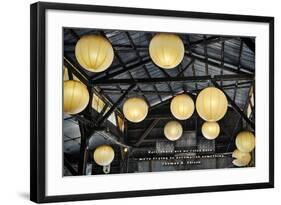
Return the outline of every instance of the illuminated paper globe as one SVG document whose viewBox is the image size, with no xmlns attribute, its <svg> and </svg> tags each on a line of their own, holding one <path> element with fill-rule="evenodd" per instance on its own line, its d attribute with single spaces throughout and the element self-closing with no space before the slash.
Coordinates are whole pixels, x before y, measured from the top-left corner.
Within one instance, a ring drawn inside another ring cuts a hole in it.
<svg viewBox="0 0 281 205">
<path fill-rule="evenodd" d="M 67 80 L 69 81 L 64 81 L 64 94 L 63 92 L 64 98 L 64 113 L 69 114 L 76 114 L 84 110 L 87 106 L 89 102 L 89 94 L 86 86 L 82 83 L 78 81 L 72 80 Z"/>
<path fill-rule="evenodd" d="M 219 121 L 222 117 L 223 118 L 227 111 L 228 103 L 227 99 L 225 95 L 220 89 L 213 87 L 209 87 L 204 89 L 199 93 L 199 94 L 196 100 L 196 109 L 200 117 L 206 121 L 213 122 Z"/>
<path fill-rule="evenodd" d="M 145 100 L 141 98 L 137 97 L 131 97 L 133 98 L 128 98 L 125 102 L 123 106 L 123 113 L 126 119 L 130 121 L 131 122 L 137 123 L 140 122 L 144 120 L 148 113 L 148 106 Z"/>
<path fill-rule="evenodd" d="M 252 132 L 246 131 L 242 131 L 237 135 L 235 143 L 236 143 L 236 147 L 242 152 L 251 152 L 255 147 L 255 137 Z"/>
<path fill-rule="evenodd" d="M 180 64 L 183 59 L 185 50 L 184 45 L 180 37 L 176 35 L 172 34 L 167 34 L 161 33 L 155 35 L 150 42 L 149 47 L 149 53 L 152 60 L 155 64 L 162 68 L 167 69 L 175 68 L 176 66 Z"/>
<path fill-rule="evenodd" d="M 171 121 L 167 123 L 164 128 L 164 134 L 167 139 L 171 141 L 173 141 L 177 140 L 182 136 L 183 130 L 182 126 L 179 122 L 175 121 Z"/>
<path fill-rule="evenodd" d="M 105 70 L 111 65 L 114 58 L 114 52 L 112 46 L 109 41 L 105 38 L 99 35 L 86 35 L 79 39 L 75 47 L 75 55 L 77 60 L 82 67 L 89 71 L 94 72 L 101 72 Z"/>
<path fill-rule="evenodd" d="M 106 166 L 110 165 L 110 164 L 113 160 L 115 155 L 114 151 L 112 147 L 108 145 L 102 145 L 98 147 L 97 147 L 94 152 L 93 156 L 94 160 L 98 165 L 102 166 Z"/>
<path fill-rule="evenodd" d="M 70 80 L 69 79 L 69 75 L 68 70 L 64 65 L 63 75 L 64 81 Z M 81 81 L 73 74 L 72 73 L 73 80 L 77 81 Z"/>
<path fill-rule="evenodd" d="M 240 166 L 238 167 L 246 166 L 250 163 L 251 159 L 251 154 L 247 152 L 241 152 L 241 151 L 237 149 L 232 153 L 232 157 L 235 159 L 231 162 L 236 166 Z"/>
<path fill-rule="evenodd" d="M 170 105 L 170 109 L 174 117 L 180 120 L 185 120 L 191 117 L 193 113 L 195 108 L 194 103 L 191 97 L 185 94 L 181 94 L 173 98 Z"/>
<path fill-rule="evenodd" d="M 202 126 L 201 130 L 203 135 L 206 139 L 212 140 L 218 137 L 220 132 L 220 127 L 218 123 L 216 122 L 205 122 Z"/>
<path fill-rule="evenodd" d="M 63 77 L 64 81 L 65 81 L 69 80 L 68 71 L 66 67 L 64 67 L 63 70 Z"/>
</svg>

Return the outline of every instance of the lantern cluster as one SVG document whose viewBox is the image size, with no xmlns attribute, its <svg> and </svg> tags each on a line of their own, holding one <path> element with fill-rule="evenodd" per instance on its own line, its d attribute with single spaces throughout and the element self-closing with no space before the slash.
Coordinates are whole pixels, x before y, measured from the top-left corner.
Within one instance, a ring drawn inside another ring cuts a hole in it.
<svg viewBox="0 0 281 205">
<path fill-rule="evenodd" d="M 246 166 L 250 163 L 251 159 L 251 152 L 254 150 L 255 146 L 255 137 L 253 133 L 249 131 L 243 131 L 239 133 L 238 134 L 235 141 L 235 142 L 237 149 L 233 152 L 232 156 L 234 159 L 232 163 L 236 166 L 240 167 L 245 166 Z"/>
<path fill-rule="evenodd" d="M 171 100 L 170 107 L 171 114 L 177 119 L 167 122 L 164 128 L 164 134 L 167 139 L 171 141 L 179 140 L 183 133 L 183 129 L 180 121 L 189 119 L 194 114 L 195 106 L 199 116 L 205 121 L 202 126 L 201 130 L 204 137 L 209 140 L 216 139 L 220 133 L 220 128 L 218 121 L 222 119 L 227 112 L 228 104 L 226 96 L 220 89 L 213 87 L 209 87 L 202 90 L 198 95 L 195 104 L 190 96 L 186 94 L 181 94 L 176 96 Z M 81 37 L 76 44 L 75 49 L 75 55 L 78 62 L 85 70 L 92 72 L 103 72 L 111 66 L 114 58 L 114 52 L 111 43 L 104 37 L 100 35 L 92 35 L 94 34 Z M 178 66 L 182 61 L 184 57 L 185 49 L 184 45 L 180 37 L 174 34 L 159 33 L 152 38 L 149 44 L 149 53 L 152 60 L 155 65 L 164 69 L 172 69 Z M 85 109 L 89 103 L 90 96 L 86 86 L 76 78 L 70 81 L 67 77 L 66 69 L 64 69 L 64 112 L 68 114 L 75 114 L 79 113 Z M 245 166 L 249 164 L 251 160 L 251 152 L 255 147 L 255 137 L 250 131 L 243 131 L 238 134 L 235 141 L 237 149 L 232 154 L 233 159 L 233 164 L 237 166 Z M 129 122 L 138 123 L 144 120 L 147 116 L 149 107 L 147 103 L 143 98 L 137 97 L 131 97 L 125 101 L 122 108 L 125 117 Z M 107 145 L 103 145 L 96 148 L 93 155 L 94 161 L 99 165 L 104 167 L 104 173 L 110 173 L 110 164 L 114 158 L 114 152 L 113 148 Z"/>
<path fill-rule="evenodd" d="M 220 132 L 220 127 L 218 123 L 216 122 L 223 118 L 227 111 L 228 103 L 227 99 L 225 95 L 220 89 L 213 87 L 209 87 L 204 89 L 199 93 L 199 94 L 196 101 L 196 109 L 199 116 L 206 121 L 203 125 L 201 129 L 203 136 L 207 139 L 212 140 L 218 137 Z"/>
<path fill-rule="evenodd" d="M 82 67 L 91 72 L 100 72 L 104 71 L 109 68 L 113 61 L 114 57 L 114 52 L 111 43 L 107 39 L 100 35 L 90 34 L 92 35 L 86 35 L 80 38 L 76 44 L 75 49 L 75 55 L 77 60 Z M 180 64 L 183 59 L 185 50 L 184 45 L 180 37 L 174 34 L 160 33 L 154 36 L 151 40 L 149 46 L 149 53 L 152 60 L 156 65 L 162 68 L 166 69 L 170 69 L 174 68 Z"/>
<path fill-rule="evenodd" d="M 82 36 L 75 45 L 75 55 L 78 62 L 82 67 L 88 71 L 97 73 L 98 72 L 103 72 L 111 66 L 114 58 L 114 52 L 111 43 L 103 36 L 95 34 Z M 159 33 L 154 36 L 150 42 L 149 47 L 149 53 L 153 62 L 158 66 L 165 69 L 170 69 L 175 67 L 180 64 L 184 56 L 184 44 L 179 36 L 172 34 Z M 64 94 L 64 112 L 70 114 L 76 114 L 82 111 L 87 105 L 89 100 L 89 96 L 88 92 L 83 85 L 68 79 L 66 70 L 64 70 L 64 77 L 65 83 Z M 145 118 L 148 111 L 148 107 L 145 101 L 139 98 L 129 99 L 123 108 L 127 119 L 132 122 L 140 122 Z M 75 76 L 74 77 L 74 81 L 79 81 Z M 131 108 L 133 103 L 135 108 Z"/>
<path fill-rule="evenodd" d="M 189 95 L 185 94 L 181 94 L 176 96 L 172 99 L 172 100 L 170 104 L 170 110 L 173 116 L 178 120 L 186 120 L 191 117 L 193 113 L 195 108 L 194 103 L 192 99 Z M 177 121 L 173 120 L 174 121 L 170 121 L 165 125 L 164 130 L 164 134 L 167 139 L 171 141 L 173 141 L 177 140 L 181 137 L 183 133 L 183 129 L 181 124 Z"/>
<path fill-rule="evenodd" d="M 201 91 L 198 96 L 196 102 L 196 109 L 199 115 L 202 119 L 206 120 L 202 127 L 202 133 L 205 138 L 211 140 L 215 139 L 219 135 L 220 131 L 220 127 L 217 121 L 221 119 L 225 114 L 227 110 L 228 103 L 226 98 L 223 92 L 216 88 L 212 87 L 208 87 Z M 134 123 L 138 123 L 144 120 L 148 112 L 148 106 L 144 99 L 137 97 L 133 97 L 127 99 L 123 105 L 123 113 L 127 120 Z M 193 100 L 189 95 L 185 94 L 181 94 L 174 97 L 171 101 L 170 106 L 170 110 L 173 116 L 178 120 L 186 120 L 190 118 L 194 112 L 195 106 Z M 177 140 L 182 136 L 183 130 L 180 122 L 174 120 L 167 123 L 164 128 L 164 134 L 166 138 L 172 141 Z"/>
</svg>

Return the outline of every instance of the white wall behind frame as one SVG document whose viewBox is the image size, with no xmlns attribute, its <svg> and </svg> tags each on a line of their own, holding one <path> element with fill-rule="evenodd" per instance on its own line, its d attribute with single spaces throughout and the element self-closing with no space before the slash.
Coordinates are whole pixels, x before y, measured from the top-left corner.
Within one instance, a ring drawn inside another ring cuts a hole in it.
<svg viewBox="0 0 281 205">
<path fill-rule="evenodd" d="M 10 0 L 12 1 L 3 1 L 0 8 L 1 22 L 1 30 L 0 34 L 1 44 L 0 54 L 1 58 L 1 98 L 0 102 L 1 112 L 1 152 L 0 187 L 1 195 L 0 200 L 1 204 L 34 204 L 28 201 L 29 183 L 29 101 L 29 55 L 28 51 L 29 45 L 29 4 L 35 1 Z M 279 90 L 281 88 L 280 73 L 281 62 L 279 57 L 281 49 L 280 35 L 281 31 L 281 17 L 279 1 L 242 0 L 238 0 L 226 2 L 225 0 L 215 0 L 179 1 L 175 0 L 171 1 L 152 0 L 117 0 L 86 0 L 82 1 L 61 0 L 61 2 L 72 2 L 90 4 L 99 4 L 120 6 L 143 7 L 182 10 L 189 10 L 211 12 L 230 13 L 260 15 L 270 15 L 276 17 L 275 48 L 276 53 L 275 68 L 276 83 L 275 104 L 277 105 L 281 103 L 281 96 Z M 212 193 L 196 194 L 186 195 L 139 198 L 106 200 L 101 201 L 58 203 L 59 204 L 135 204 L 202 204 L 215 205 L 224 204 L 233 205 L 238 203 L 249 204 L 265 204 L 279 200 L 281 191 L 280 186 L 281 178 L 279 174 L 276 174 L 276 189 L 270 190 L 258 190 Z M 280 107 L 276 106 L 275 111 L 276 137 L 275 141 L 276 149 L 281 145 L 280 137 L 281 133 L 278 129 L 281 123 L 280 116 L 281 112 Z M 281 171 L 280 161 L 281 151 L 277 149 L 275 155 L 276 173 L 280 173 Z M 13 82 L 18 82 L 11 84 L 11 76 L 13 76 Z M 11 136 L 16 141 L 10 142 Z M 18 118 L 15 122 L 15 114 Z M 13 42 L 9 41 L 13 38 Z"/>
</svg>

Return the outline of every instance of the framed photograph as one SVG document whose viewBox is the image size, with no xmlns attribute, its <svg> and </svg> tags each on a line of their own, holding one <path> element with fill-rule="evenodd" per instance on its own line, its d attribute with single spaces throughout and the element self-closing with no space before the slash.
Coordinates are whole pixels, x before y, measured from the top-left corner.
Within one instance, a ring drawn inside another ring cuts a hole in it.
<svg viewBox="0 0 281 205">
<path fill-rule="evenodd" d="M 80 200 L 88 200 L 129 197 L 267 188 L 274 188 L 274 17 L 269 17 L 163 10 L 54 3 L 40 3 L 31 4 L 31 183 L 31 200 L 38 203 Z"/>
</svg>

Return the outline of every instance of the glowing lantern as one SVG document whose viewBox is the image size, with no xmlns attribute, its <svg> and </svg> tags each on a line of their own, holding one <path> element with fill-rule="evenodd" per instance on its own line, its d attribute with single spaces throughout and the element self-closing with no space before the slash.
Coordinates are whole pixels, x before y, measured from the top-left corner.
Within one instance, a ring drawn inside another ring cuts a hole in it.
<svg viewBox="0 0 281 205">
<path fill-rule="evenodd" d="M 218 136 L 220 132 L 220 127 L 218 123 L 216 122 L 206 122 L 202 125 L 202 129 L 201 129 L 203 136 L 207 139 L 212 140 L 218 137 Z"/>
<path fill-rule="evenodd" d="M 69 80 L 68 71 L 66 67 L 64 67 L 63 72 L 63 77 L 64 81 Z"/>
<path fill-rule="evenodd" d="M 97 147 L 94 152 L 93 156 L 94 160 L 97 164 L 101 166 L 105 166 L 110 165 L 110 164 L 113 160 L 115 155 L 114 151 L 112 147 L 108 145 L 102 145 L 98 147 Z"/>
<path fill-rule="evenodd" d="M 238 149 L 242 152 L 251 152 L 255 147 L 255 137 L 252 132 L 246 131 L 242 131 L 237 135 L 236 140 L 235 142 Z"/>
<path fill-rule="evenodd" d="M 232 156 L 234 159 L 232 163 L 236 166 L 240 166 L 239 167 L 248 165 L 249 164 L 251 160 L 251 156 L 250 153 L 246 152 L 241 152 L 240 150 L 236 149 L 232 154 Z"/>
<path fill-rule="evenodd" d="M 151 58 L 155 64 L 162 68 L 167 69 L 175 68 L 176 66 L 180 64 L 184 56 L 185 48 L 184 50 L 184 45 L 180 37 L 176 35 L 172 34 L 166 34 L 162 33 L 160 34 L 156 34 L 152 39 L 150 42 L 149 47 L 149 53 Z"/>
<path fill-rule="evenodd" d="M 65 81 L 70 80 L 69 77 L 68 69 L 64 66 L 63 76 L 64 80 Z M 81 81 L 73 74 L 72 73 L 73 80 L 77 81 Z"/>
<path fill-rule="evenodd" d="M 214 87 L 210 87 L 203 89 L 199 94 L 196 101 L 196 108 L 198 113 L 200 117 L 206 121 L 213 122 L 220 120 L 225 115 L 227 110 L 228 104 L 227 98 L 221 90 Z"/>
<path fill-rule="evenodd" d="M 173 141 L 177 140 L 182 136 L 183 130 L 183 129 L 180 123 L 176 121 L 171 121 L 167 123 L 164 128 L 164 134 L 168 140 Z"/>
<path fill-rule="evenodd" d="M 89 100 L 89 94 L 86 86 L 82 83 L 78 81 L 70 80 L 66 81 L 64 81 L 64 113 L 71 114 L 76 114 L 80 112 L 85 109 L 88 104 Z"/>
<path fill-rule="evenodd" d="M 87 70 L 93 72 L 101 72 L 105 70 L 111 65 L 114 58 L 114 52 L 112 46 L 109 41 L 105 38 L 99 35 L 86 35 L 81 38 L 78 41 L 75 47 L 75 55 L 80 65 Z"/>
<path fill-rule="evenodd" d="M 191 97 L 185 94 L 181 94 L 173 98 L 170 105 L 170 109 L 174 117 L 180 120 L 185 120 L 191 117 L 194 111 L 194 103 Z"/>
<path fill-rule="evenodd" d="M 128 98 L 125 102 L 123 106 L 123 113 L 127 120 L 136 123 L 140 122 L 144 120 L 148 113 L 148 106 L 144 99 L 137 97 L 131 97 L 133 98 Z"/>
</svg>

